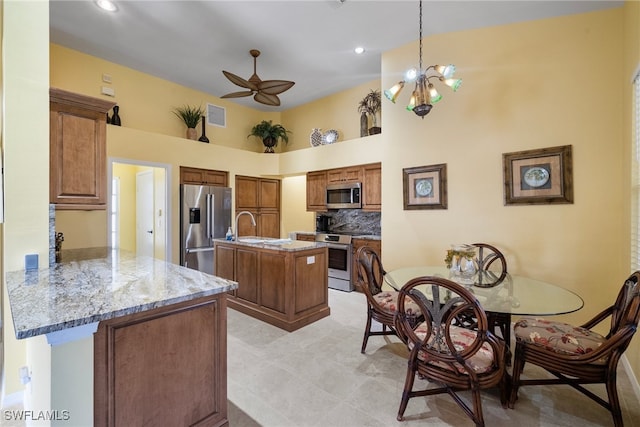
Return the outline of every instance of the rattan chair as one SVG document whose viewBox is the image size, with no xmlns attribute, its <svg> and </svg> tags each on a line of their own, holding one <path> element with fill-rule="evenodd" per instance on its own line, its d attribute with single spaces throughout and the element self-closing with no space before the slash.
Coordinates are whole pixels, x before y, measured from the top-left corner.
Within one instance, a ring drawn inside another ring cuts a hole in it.
<svg viewBox="0 0 640 427">
<path fill-rule="evenodd" d="M 478 252 L 477 261 L 479 270 L 492 272 L 495 277 L 494 283 L 499 283 L 506 279 L 507 273 L 507 266 L 505 256 L 495 247 L 485 243 L 475 243 L 472 245 L 478 248 Z M 497 313 L 487 312 L 487 315 L 490 327 L 494 330 L 498 329 L 509 347 L 511 336 L 511 315 L 508 313 Z"/>
<path fill-rule="evenodd" d="M 402 339 L 397 333 L 395 324 L 397 309 L 398 292 L 383 290 L 382 286 L 386 272 L 376 251 L 370 247 L 364 246 L 357 251 L 358 269 L 358 287 L 365 294 L 367 302 L 367 318 L 361 352 L 364 353 L 370 336 L 395 335 Z M 415 304 L 408 303 L 404 306 L 408 317 L 415 325 L 421 318 L 421 313 Z M 382 331 L 371 331 L 373 319 L 382 324 Z"/>
<path fill-rule="evenodd" d="M 481 399 L 481 390 L 499 386 L 502 405 L 507 406 L 509 377 L 505 367 L 506 342 L 491 333 L 485 313 L 477 300 L 471 292 L 460 285 L 447 279 L 435 277 L 421 277 L 410 280 L 399 292 L 397 327 L 407 338 L 407 346 L 410 351 L 404 388 L 397 418 L 402 422 L 409 398 L 448 393 L 477 426 L 484 426 L 484 420 Z M 404 314 L 405 303 L 408 299 L 420 307 L 425 320 L 414 328 L 409 320 Z M 462 313 L 473 316 L 478 322 L 472 330 L 457 325 L 457 317 Z M 413 390 L 416 374 L 432 383 L 437 383 L 439 387 Z M 471 390 L 471 407 L 456 393 L 461 390 Z"/>
<path fill-rule="evenodd" d="M 578 327 L 568 324 L 529 317 L 521 318 L 514 326 L 516 341 L 515 356 L 513 366 L 513 387 L 511 393 L 509 405 L 512 409 L 518 397 L 519 388 L 524 385 L 567 384 L 589 397 L 611 412 L 615 426 L 622 426 L 623 422 L 616 384 L 616 369 L 620 358 L 628 346 L 636 330 L 640 316 L 640 271 L 636 271 L 625 281 L 614 304 L 601 312 L 588 322 Z M 542 367 L 557 378 L 531 379 L 522 380 L 521 375 L 526 362 Z M 581 385 L 603 383 L 609 396 L 607 401 Z M 603 336 L 591 330 L 597 325 L 610 317 L 611 319 L 609 332 Z"/>
</svg>

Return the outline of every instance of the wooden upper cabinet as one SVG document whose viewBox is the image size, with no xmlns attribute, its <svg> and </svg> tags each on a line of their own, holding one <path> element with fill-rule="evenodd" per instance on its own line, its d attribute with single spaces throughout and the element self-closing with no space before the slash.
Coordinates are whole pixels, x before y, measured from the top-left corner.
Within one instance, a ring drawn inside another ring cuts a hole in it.
<svg viewBox="0 0 640 427">
<path fill-rule="evenodd" d="M 307 202 L 306 211 L 326 211 L 326 195 L 327 175 L 327 171 L 307 172 L 306 189 Z"/>
<path fill-rule="evenodd" d="M 55 204 L 57 209 L 68 209 L 89 210 L 106 208 L 106 114 L 116 103 L 86 96 L 51 88 L 50 93 L 50 203 Z"/>
<path fill-rule="evenodd" d="M 268 179 L 245 176 L 236 176 L 235 181 L 236 216 L 239 212 L 246 210 L 252 213 L 256 222 L 256 227 L 253 226 L 248 215 L 242 215 L 238 220 L 238 224 L 236 224 L 236 233 L 241 236 L 252 235 L 264 237 L 280 238 L 280 181 L 276 179 Z"/>
<path fill-rule="evenodd" d="M 180 184 L 194 184 L 209 185 L 227 187 L 228 185 L 228 173 L 223 171 L 194 168 L 181 166 L 180 169 Z"/>
<path fill-rule="evenodd" d="M 327 183 L 333 183 L 356 182 L 362 182 L 362 166 L 356 166 L 354 167 L 349 167 L 345 168 L 333 169 L 327 171 Z"/>
<path fill-rule="evenodd" d="M 362 209 L 368 211 L 381 211 L 381 163 L 375 164 L 363 165 L 363 200 Z"/>
</svg>

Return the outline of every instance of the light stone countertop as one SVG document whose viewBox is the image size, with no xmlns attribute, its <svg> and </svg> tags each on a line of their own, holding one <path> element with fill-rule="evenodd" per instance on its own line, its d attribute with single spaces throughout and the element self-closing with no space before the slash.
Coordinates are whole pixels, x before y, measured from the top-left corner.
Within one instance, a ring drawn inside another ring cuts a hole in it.
<svg viewBox="0 0 640 427">
<path fill-rule="evenodd" d="M 139 257 L 130 252 L 105 248 L 90 248 L 86 249 L 62 251 L 62 262 L 44 270 L 6 272 L 6 283 L 16 337 L 21 339 L 63 330 L 161 307 L 229 291 L 237 288 L 238 283 L 150 257 Z"/>
<path fill-rule="evenodd" d="M 264 249 L 269 249 L 279 251 L 299 251 L 318 248 L 326 247 L 326 244 L 322 242 L 313 242 L 297 240 L 285 239 L 266 238 L 253 236 L 241 236 L 239 240 L 234 240 L 230 241 L 223 239 L 213 239 L 216 243 L 233 244 L 254 247 Z"/>
</svg>

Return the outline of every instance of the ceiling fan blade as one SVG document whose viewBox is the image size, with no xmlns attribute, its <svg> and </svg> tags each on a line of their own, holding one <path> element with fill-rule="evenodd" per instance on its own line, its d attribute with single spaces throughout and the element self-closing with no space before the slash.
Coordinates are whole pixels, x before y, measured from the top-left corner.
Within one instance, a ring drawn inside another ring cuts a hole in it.
<svg viewBox="0 0 640 427">
<path fill-rule="evenodd" d="M 253 91 L 242 91 L 238 92 L 235 92 L 231 93 L 221 96 L 221 98 L 236 98 L 249 96 L 253 94 L 255 92 Z"/>
<path fill-rule="evenodd" d="M 276 95 L 281 93 L 291 88 L 295 83 L 291 81 L 277 80 L 267 80 L 259 83 L 257 87 L 260 92 L 271 95 Z"/>
<path fill-rule="evenodd" d="M 223 74 L 233 83 L 241 87 L 249 89 L 253 91 L 257 90 L 257 86 L 253 83 L 246 80 L 245 79 L 234 74 L 223 70 Z"/>
<path fill-rule="evenodd" d="M 259 92 L 255 94 L 254 99 L 255 101 L 266 105 L 275 106 L 279 106 L 280 102 L 279 98 L 275 95 L 268 94 L 261 92 Z"/>
</svg>

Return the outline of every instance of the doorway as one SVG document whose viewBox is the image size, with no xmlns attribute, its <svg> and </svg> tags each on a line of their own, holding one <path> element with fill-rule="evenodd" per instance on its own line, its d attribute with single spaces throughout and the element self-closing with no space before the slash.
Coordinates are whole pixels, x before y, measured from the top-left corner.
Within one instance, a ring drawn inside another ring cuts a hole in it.
<svg viewBox="0 0 640 427">
<path fill-rule="evenodd" d="M 169 228 L 171 223 L 170 214 L 170 165 L 164 164 L 123 159 L 109 158 L 108 167 L 109 175 L 108 179 L 110 196 L 108 209 L 109 215 L 108 226 L 109 246 L 115 247 L 141 255 L 146 255 L 171 262 L 171 242 Z"/>
</svg>

